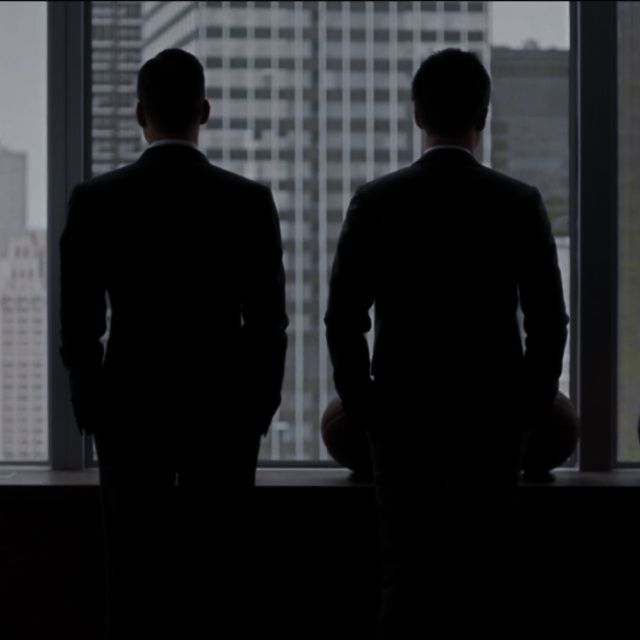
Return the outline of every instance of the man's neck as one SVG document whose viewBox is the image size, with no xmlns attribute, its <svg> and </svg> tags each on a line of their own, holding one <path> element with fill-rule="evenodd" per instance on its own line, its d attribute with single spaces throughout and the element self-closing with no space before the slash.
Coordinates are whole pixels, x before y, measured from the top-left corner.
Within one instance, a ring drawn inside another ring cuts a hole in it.
<svg viewBox="0 0 640 640">
<path fill-rule="evenodd" d="M 149 147 L 163 146 L 168 145 L 188 146 L 196 149 L 199 147 L 195 143 L 190 140 L 182 138 L 160 138 L 150 143 Z"/>
<path fill-rule="evenodd" d="M 199 128 L 187 134 L 170 134 L 152 130 L 145 130 L 145 138 L 150 145 L 157 142 L 165 141 L 179 142 L 198 146 Z"/>
<path fill-rule="evenodd" d="M 471 132 L 463 136 L 456 137 L 440 136 L 427 133 L 425 151 L 435 147 L 439 147 L 443 146 L 448 147 L 460 147 L 465 149 L 472 153 L 477 145 L 480 136 L 474 132 Z"/>
</svg>

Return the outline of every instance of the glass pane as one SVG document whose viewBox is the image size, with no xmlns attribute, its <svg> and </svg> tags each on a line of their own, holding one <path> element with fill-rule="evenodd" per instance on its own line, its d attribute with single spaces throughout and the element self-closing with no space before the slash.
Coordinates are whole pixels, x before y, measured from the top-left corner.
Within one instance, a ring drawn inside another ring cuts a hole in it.
<svg viewBox="0 0 640 640">
<path fill-rule="evenodd" d="M 141 64 L 141 2 L 92 2 L 92 9 L 92 140 L 91 155 L 93 176 L 137 160 L 143 148 L 143 139 L 135 118 L 135 92 L 137 73 Z"/>
<path fill-rule="evenodd" d="M 0 7 L 0 84 L 4 89 L 0 106 L 0 299 L 0 462 L 45 462 L 48 458 L 47 363 L 46 201 L 47 141 L 47 26 L 45 2 L 1 2 Z"/>
<path fill-rule="evenodd" d="M 637 64 L 640 60 L 640 4 L 633 2 L 618 2 L 618 171 L 619 179 L 618 226 L 619 259 L 618 312 L 618 441 L 617 454 L 620 462 L 640 462 L 640 448 L 638 440 L 638 423 L 640 416 L 640 188 L 638 177 L 640 166 L 640 78 Z"/>
<path fill-rule="evenodd" d="M 204 65 L 213 115 L 201 138 L 201 146 L 213 163 L 270 185 L 280 211 L 287 277 L 287 300 L 291 326 L 282 404 L 260 453 L 263 460 L 329 460 L 320 438 L 319 421 L 334 392 L 323 327 L 330 268 L 343 216 L 354 189 L 362 183 L 416 160 L 422 151 L 423 139 L 413 123 L 409 83 L 422 58 L 448 45 L 474 50 L 495 76 L 494 110 L 478 154 L 480 161 L 539 186 L 545 198 L 558 240 L 567 300 L 569 295 L 568 177 L 568 2 L 460 3 L 457 10 L 445 12 L 443 3 L 325 3 L 142 2 L 139 14 L 132 3 L 93 2 L 93 168 L 96 174 L 131 160 L 142 147 L 133 116 L 135 72 L 140 63 L 165 48 L 181 47 L 197 55 Z M 568 392 L 568 359 L 561 385 Z"/>
<path fill-rule="evenodd" d="M 568 308 L 570 299 L 569 176 L 569 2 L 492 2 L 492 22 L 491 72 L 493 85 L 491 124 L 491 164 L 493 168 L 533 185 L 540 190 L 550 218 L 557 245 L 565 299 Z M 570 335 L 563 364 L 560 388 L 563 393 L 570 396 Z"/>
</svg>

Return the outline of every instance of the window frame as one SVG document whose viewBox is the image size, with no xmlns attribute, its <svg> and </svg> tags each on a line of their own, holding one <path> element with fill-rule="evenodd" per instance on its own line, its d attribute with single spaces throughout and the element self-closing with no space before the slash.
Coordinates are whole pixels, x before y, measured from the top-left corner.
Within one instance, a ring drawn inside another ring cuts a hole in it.
<svg viewBox="0 0 640 640">
<path fill-rule="evenodd" d="M 66 221 L 68 195 L 73 186 L 88 176 L 89 123 L 86 117 L 90 112 L 90 92 L 83 89 L 90 86 L 91 54 L 90 47 L 90 7 L 88 2 L 63 2 L 48 3 L 48 228 L 48 307 L 49 348 L 48 352 L 49 384 L 49 445 L 51 469 L 56 470 L 79 470 L 85 467 L 83 437 L 77 429 L 70 402 L 70 392 L 68 376 L 60 357 L 60 263 L 59 240 Z"/>
<path fill-rule="evenodd" d="M 616 462 L 617 298 L 617 18 L 616 2 L 569 2 L 570 18 L 569 100 L 571 289 L 571 394 L 581 419 L 581 436 L 579 446 L 579 471 L 608 471 L 615 467 L 638 466 Z M 82 469 L 93 464 L 83 437 L 78 433 L 70 406 L 68 377 L 59 357 L 60 333 L 59 238 L 65 223 L 67 199 L 71 187 L 90 175 L 91 53 L 91 2 L 48 2 L 48 229 L 49 429 L 50 463 L 53 470 Z M 267 466 L 318 467 L 314 462 L 275 462 Z M 610 312 L 603 314 L 594 312 L 606 304 Z M 594 120 L 603 125 L 592 127 Z"/>
<path fill-rule="evenodd" d="M 573 97 L 570 118 L 572 133 L 571 149 L 572 171 L 571 183 L 573 208 L 571 218 L 572 264 L 572 289 L 576 290 L 577 298 L 572 300 L 573 317 L 572 326 L 575 348 L 571 354 L 576 360 L 576 384 L 573 397 L 581 419 L 580 471 L 606 471 L 622 466 L 616 461 L 617 415 L 617 293 L 618 286 L 617 253 L 618 216 L 617 143 L 617 3 L 599 2 L 571 2 L 571 26 L 573 61 L 570 67 L 573 76 L 571 83 Z M 602 308 L 608 309 L 609 313 L 599 313 Z"/>
</svg>

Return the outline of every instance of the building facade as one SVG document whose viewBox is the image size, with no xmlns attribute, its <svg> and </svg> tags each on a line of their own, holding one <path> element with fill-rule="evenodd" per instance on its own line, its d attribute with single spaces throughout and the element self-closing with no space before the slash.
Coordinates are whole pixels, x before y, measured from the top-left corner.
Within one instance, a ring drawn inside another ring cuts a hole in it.
<svg viewBox="0 0 640 640">
<path fill-rule="evenodd" d="M 201 135 L 200 145 L 214 163 L 270 185 L 280 212 L 285 258 L 290 339 L 282 405 L 261 453 L 263 459 L 304 460 L 326 458 L 319 431 L 321 415 L 335 393 L 324 335 L 323 316 L 326 306 L 329 273 L 344 213 L 354 190 L 362 183 L 411 163 L 422 151 L 420 131 L 414 126 L 410 93 L 411 78 L 422 60 L 437 49 L 454 46 L 475 51 L 488 68 L 491 59 L 488 40 L 489 6 L 484 2 L 142 2 L 142 60 L 146 60 L 165 48 L 179 47 L 194 53 L 205 65 L 208 96 L 212 103 L 212 119 Z M 479 157 L 489 164 L 490 138 L 486 135 Z"/>
<path fill-rule="evenodd" d="M 136 90 L 137 73 L 141 63 L 141 2 L 95 1 L 91 3 L 92 19 L 92 53 L 91 57 L 92 75 L 92 173 L 97 174 L 105 172 L 136 160 L 142 148 L 142 137 L 135 118 Z"/>
<path fill-rule="evenodd" d="M 23 232 L 26 226 L 26 201 L 27 157 L 25 152 L 10 150 L 0 145 L 0 259 L 5 257 L 9 247 L 10 240 L 16 235 Z"/>
<path fill-rule="evenodd" d="M 555 236 L 569 236 L 569 50 L 541 49 L 531 40 L 525 48 L 517 49 L 494 47 L 491 53 L 492 98 L 491 131 L 491 165 L 495 169 L 535 185 L 543 195 Z"/>
<path fill-rule="evenodd" d="M 618 52 L 618 163 L 619 188 L 618 209 L 618 452 L 621 462 L 640 462 L 640 446 L 638 438 L 638 429 L 640 425 L 640 312 L 640 185 L 638 181 L 640 166 L 640 78 L 637 70 L 640 63 L 640 4 L 633 2 L 618 2 L 617 6 L 619 27 Z"/>
<path fill-rule="evenodd" d="M 516 49 L 500 47 L 491 48 L 492 95 L 491 132 L 491 167 L 535 186 L 540 190 L 550 218 L 557 245 L 565 299 L 568 305 L 571 297 L 569 222 L 570 209 L 569 194 L 569 51 L 565 49 L 539 49 L 534 41 L 530 41 L 522 48 Z M 570 347 L 566 346 L 560 388 L 567 395 L 570 391 Z"/>
<path fill-rule="evenodd" d="M 46 230 L 27 231 L 23 229 L 21 234 L 10 238 L 6 256 L 0 260 L 0 361 L 2 369 L 0 379 L 0 462 L 33 462 L 44 461 L 48 459 L 47 384 L 47 305 L 46 282 Z"/>
<path fill-rule="evenodd" d="M 48 458 L 47 389 L 46 282 L 46 233 L 44 229 L 27 231 L 27 153 L 0 148 L 0 435 L 0 462 L 26 462 L 43 461 Z"/>
</svg>

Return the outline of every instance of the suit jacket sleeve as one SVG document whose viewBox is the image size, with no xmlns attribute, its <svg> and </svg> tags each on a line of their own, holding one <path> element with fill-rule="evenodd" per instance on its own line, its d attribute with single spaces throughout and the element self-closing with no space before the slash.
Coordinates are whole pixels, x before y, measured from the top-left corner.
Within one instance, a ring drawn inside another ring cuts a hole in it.
<svg viewBox="0 0 640 640">
<path fill-rule="evenodd" d="M 242 305 L 243 367 L 245 414 L 252 428 L 262 433 L 266 433 L 272 418 L 280 404 L 287 343 L 286 331 L 288 320 L 285 310 L 285 281 L 279 220 L 277 210 L 270 191 L 265 190 L 254 205 L 256 214 L 252 228 L 248 229 L 249 239 L 246 261 L 247 265 L 244 280 Z"/>
<path fill-rule="evenodd" d="M 98 429 L 103 418 L 102 381 L 103 346 L 101 340 L 106 330 L 106 290 L 95 235 L 95 223 L 90 206 L 80 188 L 76 186 L 71 195 L 68 208 L 68 220 L 60 240 L 61 272 L 61 356 L 70 376 L 72 403 L 77 423 L 81 431 L 92 433 Z"/>
<path fill-rule="evenodd" d="M 371 328 L 369 311 L 374 302 L 375 293 L 374 280 L 375 269 L 372 212 L 362 190 L 358 190 L 350 203 L 339 239 L 331 274 L 327 312 L 325 316 L 328 346 L 334 370 L 334 378 L 336 389 L 349 416 L 363 427 L 368 427 L 373 405 L 373 384 L 370 373 L 371 363 L 366 334 Z"/>
<path fill-rule="evenodd" d="M 518 280 L 520 303 L 524 318 L 525 342 L 524 367 L 524 408 L 534 414 L 548 410 L 558 391 L 558 383 L 562 370 L 563 355 L 567 338 L 567 327 L 569 319 L 566 312 L 556 246 L 547 214 L 539 192 L 533 188 L 524 211 L 524 234 L 520 256 Z"/>
</svg>

